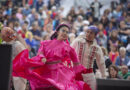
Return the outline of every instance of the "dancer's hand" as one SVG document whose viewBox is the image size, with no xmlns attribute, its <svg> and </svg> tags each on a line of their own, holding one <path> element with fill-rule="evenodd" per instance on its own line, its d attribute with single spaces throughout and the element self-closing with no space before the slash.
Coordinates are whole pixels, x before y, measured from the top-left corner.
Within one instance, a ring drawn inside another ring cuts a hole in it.
<svg viewBox="0 0 130 90">
<path fill-rule="evenodd" d="M 42 62 L 45 63 L 46 62 L 46 58 L 42 58 Z"/>
</svg>

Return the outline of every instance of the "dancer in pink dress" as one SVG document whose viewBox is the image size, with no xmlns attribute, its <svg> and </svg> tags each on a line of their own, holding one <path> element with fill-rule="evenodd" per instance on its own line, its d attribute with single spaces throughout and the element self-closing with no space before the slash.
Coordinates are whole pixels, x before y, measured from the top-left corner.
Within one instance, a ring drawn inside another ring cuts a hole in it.
<svg viewBox="0 0 130 90">
<path fill-rule="evenodd" d="M 16 76 L 20 76 L 29 80 L 30 81 L 31 89 L 34 90 L 91 90 L 87 84 L 86 84 L 82 81 L 77 81 L 75 80 L 76 74 L 82 72 L 85 68 L 81 65 L 79 63 L 75 50 L 68 44 L 64 41 L 68 38 L 69 29 L 70 29 L 68 25 L 64 24 L 62 24 L 58 26 L 55 33 L 53 34 L 51 38 L 52 40 L 41 42 L 41 45 L 38 52 L 38 55 L 30 59 L 28 57 L 28 50 L 26 50 L 22 51 L 18 56 L 17 55 L 13 62 L 13 75 Z M 73 61 L 74 65 L 73 69 L 70 69 L 62 64 L 62 60 L 66 59 L 64 58 L 69 58 Z"/>
</svg>

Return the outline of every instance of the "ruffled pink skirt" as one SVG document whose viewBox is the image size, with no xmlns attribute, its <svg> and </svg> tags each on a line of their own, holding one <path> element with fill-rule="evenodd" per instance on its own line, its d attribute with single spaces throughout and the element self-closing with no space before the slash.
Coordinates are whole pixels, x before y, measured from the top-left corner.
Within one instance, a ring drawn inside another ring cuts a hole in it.
<svg viewBox="0 0 130 90">
<path fill-rule="evenodd" d="M 91 90 L 89 86 L 85 83 L 82 81 L 76 81 L 75 78 L 75 72 L 67 67 L 65 67 L 62 63 L 52 64 L 44 64 L 38 60 L 29 59 L 28 56 L 28 50 L 25 50 L 20 53 L 20 55 L 19 53 L 13 61 L 13 76 L 23 77 L 24 78 L 28 80 L 29 80 L 31 87 L 32 90 Z M 83 69 L 82 68 L 81 66 L 80 66 L 75 67 L 77 68 L 78 72 Z M 38 57 L 36 57 L 34 58 L 40 59 L 39 55 Z"/>
</svg>

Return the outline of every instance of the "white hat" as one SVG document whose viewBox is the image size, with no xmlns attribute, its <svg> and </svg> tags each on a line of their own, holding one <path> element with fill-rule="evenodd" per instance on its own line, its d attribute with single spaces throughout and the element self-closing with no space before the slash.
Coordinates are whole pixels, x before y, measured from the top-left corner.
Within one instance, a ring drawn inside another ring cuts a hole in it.
<svg viewBox="0 0 130 90">
<path fill-rule="evenodd" d="M 70 37 L 75 37 L 75 34 L 74 33 L 70 33 L 69 36 Z"/>
<path fill-rule="evenodd" d="M 86 34 L 84 32 L 80 32 L 79 35 L 80 36 L 84 36 Z"/>
<path fill-rule="evenodd" d="M 85 24 L 89 25 L 89 21 L 88 20 L 84 20 L 83 23 L 83 24 L 87 25 Z"/>
<path fill-rule="evenodd" d="M 54 6 L 53 5 L 52 10 L 56 10 L 56 6 Z"/>
</svg>

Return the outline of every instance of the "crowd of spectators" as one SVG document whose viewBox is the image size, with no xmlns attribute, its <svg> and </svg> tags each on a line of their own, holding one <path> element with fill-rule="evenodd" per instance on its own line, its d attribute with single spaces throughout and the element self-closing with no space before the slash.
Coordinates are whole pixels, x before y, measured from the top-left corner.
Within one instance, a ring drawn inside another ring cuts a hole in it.
<svg viewBox="0 0 130 90">
<path fill-rule="evenodd" d="M 39 47 L 41 41 L 50 39 L 50 37 L 55 30 L 58 24 L 63 23 L 68 23 L 71 27 L 70 33 L 69 35 L 69 39 L 68 39 L 70 43 L 76 38 L 84 34 L 86 31 L 89 25 L 95 25 L 99 28 L 99 32 L 96 39 L 98 44 L 102 47 L 106 49 L 105 52 L 104 58 L 105 60 L 109 59 L 112 63 L 113 65 L 108 69 L 109 75 L 108 79 L 109 78 L 116 78 L 121 79 L 121 77 L 123 78 L 128 80 L 130 75 L 129 71 L 130 63 L 130 1 L 128 0 L 120 0 L 120 2 L 119 3 L 115 1 L 110 2 L 110 8 L 104 10 L 104 12 L 101 16 L 100 11 L 100 9 L 105 6 L 100 2 L 101 1 L 95 0 L 91 3 L 90 7 L 85 10 L 81 7 L 78 7 L 78 11 L 77 9 L 76 11 L 74 5 L 70 10 L 66 17 L 65 18 L 62 14 L 65 8 L 61 7 L 61 3 L 59 2 L 62 0 L 1 0 L 0 3 L 0 22 L 2 22 L 4 26 L 6 26 L 10 27 L 17 32 L 17 34 L 21 35 L 24 39 L 26 42 L 30 51 L 30 57 L 35 56 Z M 118 75 L 122 76 L 120 77 Z"/>
</svg>

